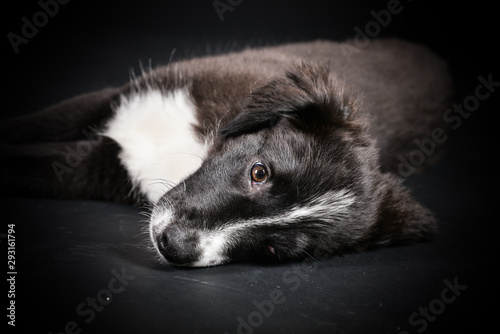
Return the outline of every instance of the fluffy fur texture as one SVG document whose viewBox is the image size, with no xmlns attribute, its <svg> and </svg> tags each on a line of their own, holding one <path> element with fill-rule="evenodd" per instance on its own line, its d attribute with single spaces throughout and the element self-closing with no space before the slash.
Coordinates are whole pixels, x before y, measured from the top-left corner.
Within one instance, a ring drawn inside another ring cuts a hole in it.
<svg viewBox="0 0 500 334">
<path fill-rule="evenodd" d="M 188 93 L 181 90 L 177 90 L 164 94 L 155 88 L 122 98 L 115 112 L 115 116 L 107 125 L 103 135 L 116 141 L 121 146 L 120 160 L 127 170 L 132 182 L 147 199 L 154 203 L 166 192 L 165 185 L 166 180 L 176 185 L 192 172 L 199 168 L 205 155 L 205 148 L 202 142 L 195 136 L 192 126 L 196 124 L 195 113 L 195 107 L 189 97 Z"/>
<path fill-rule="evenodd" d="M 4 122 L 2 126 L 2 156 L 10 158 L 2 167 L 2 184 L 15 194 L 75 198 L 94 198 L 131 202 L 146 198 L 153 203 L 150 224 L 151 240 L 161 258 L 175 265 L 205 266 L 255 258 L 287 259 L 365 249 L 371 246 L 428 239 L 437 227 L 431 213 L 413 199 L 396 174 L 399 155 L 405 155 L 414 149 L 413 140 L 426 138 L 441 121 L 440 113 L 447 107 L 451 92 L 445 63 L 422 46 L 395 40 L 379 40 L 357 53 L 345 53 L 346 44 L 322 41 L 248 50 L 224 55 L 193 59 L 170 64 L 147 73 L 121 88 L 109 89 L 68 100 L 39 113 Z M 85 132 L 92 125 L 99 130 Z"/>
</svg>

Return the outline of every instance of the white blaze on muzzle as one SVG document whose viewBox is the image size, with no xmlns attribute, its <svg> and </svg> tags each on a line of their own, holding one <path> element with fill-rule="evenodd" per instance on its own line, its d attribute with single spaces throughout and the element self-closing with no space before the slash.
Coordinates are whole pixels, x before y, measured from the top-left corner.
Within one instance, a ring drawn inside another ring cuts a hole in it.
<svg viewBox="0 0 500 334">
<path fill-rule="evenodd" d="M 230 259 L 226 253 L 229 248 L 233 250 L 238 247 L 238 240 L 245 237 L 245 233 L 250 233 L 250 227 L 263 226 L 270 227 L 286 226 L 293 229 L 293 223 L 305 220 L 332 223 L 340 222 L 349 215 L 351 205 L 356 201 L 353 193 L 345 189 L 338 191 L 330 191 L 312 198 L 306 202 L 300 203 L 292 207 L 289 211 L 279 215 L 263 218 L 247 220 L 243 219 L 227 222 L 212 230 L 205 230 L 192 225 L 189 231 L 195 231 L 198 238 L 194 247 L 199 254 L 196 260 L 190 263 L 182 264 L 196 267 L 216 265 L 228 262 Z M 157 238 L 174 219 L 175 213 L 170 205 L 153 213 L 150 226 L 151 240 L 158 250 Z M 297 237 L 297 244 L 304 248 L 308 236 L 301 233 Z"/>
</svg>

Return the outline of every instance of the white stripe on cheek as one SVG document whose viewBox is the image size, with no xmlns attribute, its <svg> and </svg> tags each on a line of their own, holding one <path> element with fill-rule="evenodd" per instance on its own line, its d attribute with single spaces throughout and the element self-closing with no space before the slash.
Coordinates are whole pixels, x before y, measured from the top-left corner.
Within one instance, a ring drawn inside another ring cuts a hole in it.
<svg viewBox="0 0 500 334">
<path fill-rule="evenodd" d="M 197 247 L 201 252 L 200 258 L 190 266 L 198 267 L 216 265 L 228 262 L 230 259 L 226 253 L 229 248 L 238 245 L 240 239 L 249 233 L 249 228 L 256 226 L 287 226 L 293 229 L 293 223 L 305 219 L 316 220 L 323 223 L 340 221 L 346 217 L 350 211 L 350 207 L 355 201 L 355 195 L 345 189 L 340 191 L 331 191 L 311 199 L 308 203 L 297 205 L 283 215 L 251 220 L 237 220 L 228 222 L 217 230 L 208 231 L 206 230 L 199 230 L 199 239 Z M 160 214 L 153 214 L 151 222 L 151 235 L 153 242 L 156 246 L 155 236 L 159 235 L 163 230 L 171 221 L 173 217 L 173 213 L 169 209 L 165 209 Z M 300 248 L 306 248 L 309 241 L 308 236 L 302 233 L 297 235 L 295 247 Z"/>
<path fill-rule="evenodd" d="M 301 218 L 313 218 L 324 221 L 340 219 L 349 213 L 349 208 L 355 201 L 355 196 L 346 189 L 338 191 L 329 191 L 313 199 L 304 205 L 298 205 L 292 208 L 292 209 L 286 216 L 287 219 L 291 221 Z"/>
</svg>

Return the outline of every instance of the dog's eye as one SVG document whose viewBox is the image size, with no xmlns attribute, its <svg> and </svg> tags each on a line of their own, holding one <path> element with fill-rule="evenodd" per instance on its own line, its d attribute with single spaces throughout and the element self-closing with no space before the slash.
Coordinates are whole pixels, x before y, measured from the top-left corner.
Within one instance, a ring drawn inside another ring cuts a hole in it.
<svg viewBox="0 0 500 334">
<path fill-rule="evenodd" d="M 251 171 L 251 178 L 253 182 L 258 184 L 262 183 L 266 181 L 268 177 L 268 173 L 267 169 L 264 164 L 260 162 L 257 162 L 252 166 Z"/>
</svg>

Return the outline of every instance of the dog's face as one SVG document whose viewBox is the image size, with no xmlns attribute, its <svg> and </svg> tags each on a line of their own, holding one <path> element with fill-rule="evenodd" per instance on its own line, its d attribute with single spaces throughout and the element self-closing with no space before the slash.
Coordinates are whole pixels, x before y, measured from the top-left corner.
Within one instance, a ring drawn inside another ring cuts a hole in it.
<svg viewBox="0 0 500 334">
<path fill-rule="evenodd" d="M 346 92 L 342 83 L 330 75 L 328 69 L 304 65 L 282 78 L 277 78 L 253 92 L 239 107 L 237 116 L 223 124 L 206 159 L 198 170 L 163 196 L 153 210 L 150 228 L 151 238 L 159 253 L 169 262 L 177 265 L 200 266 L 216 265 L 236 260 L 267 258 L 279 260 L 358 249 L 390 239 L 417 239 L 432 231 L 432 220 L 426 211 L 407 195 L 393 178 L 380 172 L 375 144 L 368 134 L 355 97 Z"/>
</svg>

